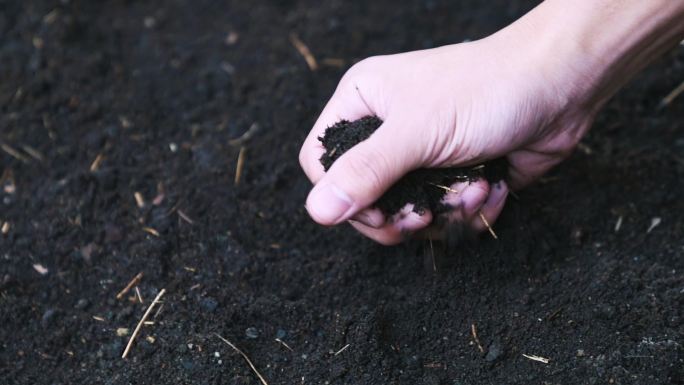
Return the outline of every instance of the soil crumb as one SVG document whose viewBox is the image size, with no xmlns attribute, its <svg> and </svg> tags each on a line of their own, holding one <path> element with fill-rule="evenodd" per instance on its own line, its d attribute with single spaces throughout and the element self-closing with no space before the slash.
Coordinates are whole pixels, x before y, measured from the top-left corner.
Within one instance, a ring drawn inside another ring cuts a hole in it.
<svg viewBox="0 0 684 385">
<path fill-rule="evenodd" d="M 447 188 L 453 183 L 466 181 L 471 182 L 484 178 L 490 183 L 496 183 L 504 179 L 507 172 L 508 164 L 505 158 L 498 158 L 475 166 L 427 169 L 418 169 L 410 172 L 389 189 L 374 205 L 387 215 L 393 215 L 403 208 L 406 204 L 413 203 L 415 212 L 422 213 L 428 208 L 435 216 L 446 212 L 451 208 L 441 200 L 449 192 Z M 370 137 L 382 125 L 382 120 L 376 116 L 368 116 L 354 121 L 343 120 L 327 128 L 323 137 L 319 137 L 326 151 L 320 159 L 326 172 L 340 156 L 357 144 Z"/>
</svg>

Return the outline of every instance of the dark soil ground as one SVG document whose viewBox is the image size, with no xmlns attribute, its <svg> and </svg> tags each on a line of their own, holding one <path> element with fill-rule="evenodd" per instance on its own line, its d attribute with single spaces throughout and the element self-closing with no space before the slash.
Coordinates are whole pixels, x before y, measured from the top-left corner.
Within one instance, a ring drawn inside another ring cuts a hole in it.
<svg viewBox="0 0 684 385">
<path fill-rule="evenodd" d="M 310 221 L 302 204 L 310 186 L 296 162 L 299 146 L 347 66 L 369 55 L 417 49 L 483 37 L 532 8 L 532 2 L 494 1 L 211 1 L 72 1 L 0 0 L 0 169 L 3 173 L 0 213 L 4 235 L 0 236 L 0 384 L 259 384 L 243 359 L 215 336 L 217 332 L 245 351 L 270 384 L 681 384 L 683 376 L 684 308 L 684 99 L 677 99 L 667 108 L 658 108 L 660 100 L 684 79 L 684 46 L 674 50 L 639 77 L 606 107 L 576 155 L 509 205 L 496 226 L 499 242 L 483 236 L 479 245 L 440 256 L 437 274 L 422 242 L 389 248 L 376 245 L 347 228 L 323 229 Z M 167 289 L 160 312 L 145 326 L 126 360 L 120 358 L 133 328 L 160 289 Z M 244 169 L 238 186 L 234 185 L 239 146 L 229 144 L 256 123 L 260 128 L 244 146 Z M 320 62 L 313 73 L 289 40 L 295 32 Z M 135 300 L 134 289 L 118 301 L 115 295 L 139 272 L 145 273 L 138 287 L 144 303 Z M 530 360 L 522 354 L 548 357 L 548 364 Z M 482 353 L 470 331 L 475 324 Z M 130 328 L 128 335 L 117 336 L 118 328 Z"/>
</svg>

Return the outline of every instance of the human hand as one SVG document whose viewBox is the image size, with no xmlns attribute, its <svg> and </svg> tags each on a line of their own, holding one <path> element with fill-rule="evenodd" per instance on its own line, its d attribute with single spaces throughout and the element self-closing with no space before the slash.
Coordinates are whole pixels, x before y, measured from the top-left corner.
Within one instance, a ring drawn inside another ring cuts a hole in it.
<svg viewBox="0 0 684 385">
<path fill-rule="evenodd" d="M 357 230 L 382 244 L 399 243 L 407 234 L 425 229 L 432 221 L 432 213 L 426 212 L 420 215 L 407 207 L 394 218 L 386 218 L 378 209 L 368 208 L 393 184 L 412 169 L 470 165 L 505 156 L 510 164 L 508 183 L 515 189 L 523 187 L 536 179 L 569 154 L 590 125 L 594 115 L 573 103 L 571 90 L 563 87 L 561 75 L 551 73 L 536 55 L 523 53 L 517 43 L 495 35 L 484 40 L 395 55 L 369 58 L 352 67 L 344 76 L 302 147 L 299 163 L 315 185 L 308 198 L 306 207 L 314 220 L 323 225 L 334 225 L 350 219 Z M 485 181 L 450 186 L 459 193 L 450 193 L 444 198 L 454 209 L 449 215 L 449 221 L 460 221 L 481 232 L 485 227 L 479 213 L 493 224 L 503 207 L 510 187 L 505 181 L 491 186 Z M 325 173 L 319 160 L 324 151 L 318 137 L 323 136 L 325 129 L 342 119 L 355 120 L 368 115 L 377 115 L 385 122 L 371 137 L 348 151 Z"/>
<path fill-rule="evenodd" d="M 304 143 L 300 153 L 300 162 L 305 172 L 315 185 L 307 198 L 307 209 L 314 220 L 324 225 L 334 225 L 354 218 L 352 225 L 362 233 L 383 244 L 399 243 L 407 234 L 425 229 L 432 221 L 432 213 L 417 214 L 407 207 L 388 221 L 377 209 L 369 208 L 388 188 L 409 171 L 418 168 L 465 166 L 504 156 L 508 159 L 510 187 L 516 189 L 529 184 L 567 156 L 588 129 L 597 111 L 623 85 L 645 66 L 684 38 L 684 3 L 665 0 L 641 1 L 603 0 L 581 0 L 571 3 L 560 0 L 546 0 L 519 20 L 493 35 L 479 41 L 408 53 L 367 59 L 352 67 L 343 78 Z M 509 185 L 502 183 L 493 187 L 481 181 L 472 184 L 452 186 L 458 193 L 448 194 L 445 199 L 454 209 L 448 218 L 482 230 L 485 226 L 478 213 L 493 223 L 506 201 Z M 340 120 L 354 120 L 368 115 L 376 115 L 385 122 L 373 135 L 341 156 L 326 173 L 318 160 L 324 151 L 318 139 L 328 127 Z"/>
</svg>

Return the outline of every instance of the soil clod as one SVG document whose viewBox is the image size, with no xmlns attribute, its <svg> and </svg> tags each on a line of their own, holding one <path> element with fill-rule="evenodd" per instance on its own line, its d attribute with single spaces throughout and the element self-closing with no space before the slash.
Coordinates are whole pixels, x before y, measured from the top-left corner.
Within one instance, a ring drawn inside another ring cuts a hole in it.
<svg viewBox="0 0 684 385">
<path fill-rule="evenodd" d="M 406 175 L 388 190 L 375 204 L 385 215 L 392 215 L 397 213 L 408 204 L 413 204 L 413 210 L 419 214 L 429 210 L 436 215 L 448 212 L 452 208 L 443 202 L 444 196 L 448 193 L 456 193 L 449 185 L 458 182 L 473 182 L 484 178 L 491 183 L 499 182 L 505 178 L 508 165 L 506 159 L 501 158 L 472 166 L 414 170 Z M 354 146 L 370 137 L 382 124 L 382 120 L 376 116 L 369 116 L 353 121 L 342 120 L 326 129 L 324 136 L 319 138 L 326 151 L 319 159 L 327 172 L 333 163 Z"/>
</svg>

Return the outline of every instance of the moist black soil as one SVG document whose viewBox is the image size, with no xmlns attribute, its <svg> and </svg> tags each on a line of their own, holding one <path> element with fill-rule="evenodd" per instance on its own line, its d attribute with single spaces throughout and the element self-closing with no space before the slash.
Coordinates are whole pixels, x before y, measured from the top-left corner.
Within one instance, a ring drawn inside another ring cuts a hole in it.
<svg viewBox="0 0 684 385">
<path fill-rule="evenodd" d="M 434 273 L 429 248 L 421 242 L 386 248 L 365 240 L 348 227 L 323 228 L 313 223 L 302 206 L 310 186 L 296 158 L 301 144 L 344 71 L 356 61 L 367 56 L 427 48 L 486 36 L 531 9 L 533 1 L 303 1 L 25 1 L 0 1 L 0 230 L 0 383 L 9 384 L 260 384 L 243 359 L 213 334 L 218 333 L 242 349 L 271 384 L 682 384 L 684 240 L 684 98 L 659 109 L 660 100 L 683 80 L 684 49 L 677 47 L 636 79 L 606 107 L 576 153 L 559 168 L 509 202 L 496 226 L 498 242 L 484 235 L 477 247 L 454 249 Z M 125 360 L 120 357 L 134 327 L 160 289 L 166 288 L 162 307 L 154 310 Z M 319 68 L 313 72 L 289 40 L 294 32 L 318 60 Z M 144 276 L 135 288 L 118 300 L 116 294 L 140 271 Z M 238 146 L 233 142 L 256 123 L 260 129 Z M 236 186 L 236 163 L 242 147 L 243 170 Z M 522 355 L 548 357 L 546 364 Z"/>
<path fill-rule="evenodd" d="M 387 215 L 397 214 L 406 204 L 412 204 L 414 212 L 421 213 L 428 209 L 434 214 L 440 214 L 448 211 L 452 208 L 443 202 L 444 197 L 453 183 L 460 182 L 473 182 L 479 179 L 484 179 L 491 183 L 497 183 L 505 178 L 508 167 L 507 161 L 503 158 L 469 167 L 456 167 L 433 169 L 420 169 L 412 171 L 398 181 L 385 192 L 373 205 Z M 369 138 L 382 124 L 382 120 L 374 116 L 369 116 L 351 122 L 343 120 L 329 127 L 325 131 L 324 136 L 319 138 L 326 151 L 320 160 L 326 172 L 340 156 L 357 144 Z"/>
</svg>

